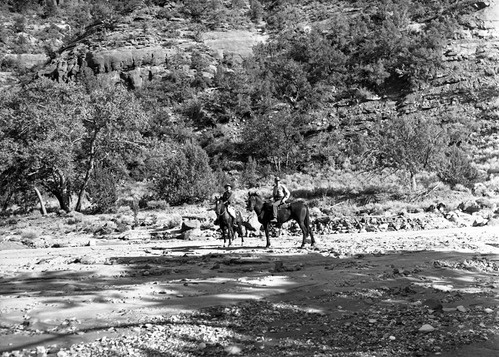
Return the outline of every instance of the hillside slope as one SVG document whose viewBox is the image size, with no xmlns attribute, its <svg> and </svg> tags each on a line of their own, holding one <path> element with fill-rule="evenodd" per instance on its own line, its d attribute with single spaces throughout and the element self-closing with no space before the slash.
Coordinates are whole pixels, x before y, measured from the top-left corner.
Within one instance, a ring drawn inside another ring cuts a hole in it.
<svg viewBox="0 0 499 357">
<path fill-rule="evenodd" d="M 103 18 L 79 32 L 70 26 L 67 18 L 56 16 L 47 19 L 36 15 L 26 16 L 24 22 L 15 14 L 3 11 L 4 32 L 1 83 L 8 84 L 27 69 L 36 71 L 38 76 L 47 76 L 56 80 L 69 80 L 90 72 L 102 81 L 126 83 L 130 88 L 139 89 L 172 74 L 172 69 L 181 69 L 191 78 L 200 77 L 208 82 L 216 76 L 219 69 L 236 70 L 242 59 L 251 54 L 254 45 L 272 40 L 276 35 L 293 26 L 297 34 L 315 28 L 325 31 L 335 26 L 334 19 L 338 12 L 354 17 L 374 10 L 360 1 L 356 8 L 341 1 L 327 2 L 296 2 L 285 11 L 295 14 L 296 21 L 276 25 L 276 11 L 271 3 L 263 2 L 265 15 L 252 19 L 250 2 L 218 2 L 217 8 L 195 17 L 193 7 L 188 14 L 182 1 L 178 1 L 159 6 L 137 6 L 134 11 L 126 16 Z M 475 131 L 462 144 L 470 146 L 475 162 L 483 172 L 493 172 L 499 168 L 497 119 L 499 102 L 498 80 L 499 38 L 499 1 L 481 2 L 458 1 L 450 8 L 459 13 L 457 30 L 444 51 L 444 65 L 433 79 L 410 91 L 392 87 L 381 96 L 361 88 L 351 98 L 325 103 L 310 116 L 316 119 L 307 126 L 305 138 L 313 160 L 328 155 L 328 146 L 337 131 L 344 133 L 335 144 L 340 148 L 347 145 L 352 135 L 369 135 L 372 123 L 393 116 L 416 114 L 441 120 L 476 122 Z M 220 121 L 215 110 L 207 115 L 214 118 L 207 121 L 218 125 L 214 128 L 196 126 L 193 130 L 201 130 L 209 140 L 238 143 L 237 123 L 245 119 L 233 115 L 228 121 Z M 421 23 L 412 23 L 408 31 L 419 31 L 432 19 L 421 19 Z M 218 88 L 208 85 L 205 89 L 206 97 L 211 99 Z"/>
</svg>

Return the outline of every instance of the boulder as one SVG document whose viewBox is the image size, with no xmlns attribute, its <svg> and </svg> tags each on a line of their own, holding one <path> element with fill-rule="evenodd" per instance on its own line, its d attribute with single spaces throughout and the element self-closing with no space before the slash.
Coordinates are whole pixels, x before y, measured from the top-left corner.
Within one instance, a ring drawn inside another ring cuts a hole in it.
<svg viewBox="0 0 499 357">
<path fill-rule="evenodd" d="M 94 229 L 94 234 L 99 235 L 108 235 L 113 233 L 116 232 L 116 231 L 118 227 L 116 223 L 112 221 L 105 221 L 107 222 L 100 223 L 96 223 L 96 226 L 92 229 Z"/>
<path fill-rule="evenodd" d="M 475 201 L 470 200 L 468 201 L 462 202 L 458 205 L 458 209 L 459 209 L 463 212 L 470 214 L 480 211 L 480 205 Z"/>
<path fill-rule="evenodd" d="M 488 190 L 487 190 L 486 186 L 482 183 L 476 183 L 473 188 L 472 193 L 476 196 L 485 196 Z"/>
<path fill-rule="evenodd" d="M 494 204 L 490 199 L 483 197 L 476 199 L 476 203 L 482 210 L 483 208 L 492 209 L 494 206 Z"/>
<path fill-rule="evenodd" d="M 475 218 L 472 225 L 474 227 L 481 227 L 487 225 L 488 222 L 489 221 L 480 215 L 474 215 Z"/>
<path fill-rule="evenodd" d="M 186 240 L 192 240 L 202 238 L 203 236 L 200 228 L 194 228 L 196 229 L 191 229 L 184 232 L 180 235 L 180 238 Z"/>
<path fill-rule="evenodd" d="M 196 229 L 200 229 L 201 225 L 201 223 L 197 220 L 188 220 L 182 222 L 181 231 L 182 233 L 191 230 Z"/>
</svg>

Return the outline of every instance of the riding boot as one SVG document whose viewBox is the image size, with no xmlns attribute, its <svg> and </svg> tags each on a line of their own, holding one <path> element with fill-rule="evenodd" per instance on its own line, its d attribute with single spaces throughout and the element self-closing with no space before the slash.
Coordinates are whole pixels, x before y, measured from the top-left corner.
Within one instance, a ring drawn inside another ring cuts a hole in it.
<svg viewBox="0 0 499 357">
<path fill-rule="evenodd" d="M 214 222 L 214 225 L 219 225 L 219 220 L 217 217 Z"/>
</svg>

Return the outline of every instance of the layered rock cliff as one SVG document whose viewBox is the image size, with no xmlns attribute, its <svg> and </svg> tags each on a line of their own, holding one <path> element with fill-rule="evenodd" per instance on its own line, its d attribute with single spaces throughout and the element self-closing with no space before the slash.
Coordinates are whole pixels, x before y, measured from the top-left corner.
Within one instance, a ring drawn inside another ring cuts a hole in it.
<svg viewBox="0 0 499 357">
<path fill-rule="evenodd" d="M 159 20 L 147 13 L 138 12 L 132 17 L 123 18 L 120 23 L 109 24 L 101 23 L 89 28 L 85 34 L 65 48 L 61 49 L 58 56 L 50 61 L 38 74 L 61 80 L 74 77 L 87 67 L 100 79 L 115 81 L 124 80 L 133 88 L 141 87 L 143 82 L 164 75 L 167 71 L 167 65 L 173 56 L 182 56 L 187 62 L 194 52 L 202 53 L 205 60 L 209 63 L 203 76 L 211 77 L 215 73 L 217 63 L 226 56 L 235 56 L 241 58 L 251 55 L 253 46 L 266 40 L 267 36 L 255 28 L 241 29 L 226 31 L 217 30 L 200 33 L 192 30 L 192 25 L 182 19 L 171 19 L 169 24 L 165 26 L 165 21 Z M 175 30 L 172 34 L 171 25 L 172 21 L 175 25 Z M 186 71 L 192 72 L 187 66 Z"/>
</svg>

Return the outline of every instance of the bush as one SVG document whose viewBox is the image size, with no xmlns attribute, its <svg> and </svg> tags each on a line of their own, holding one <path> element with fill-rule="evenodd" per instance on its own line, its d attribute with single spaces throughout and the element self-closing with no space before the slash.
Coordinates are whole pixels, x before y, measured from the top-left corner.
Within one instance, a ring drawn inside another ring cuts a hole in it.
<svg viewBox="0 0 499 357">
<path fill-rule="evenodd" d="M 21 231 L 20 233 L 22 238 L 25 239 L 33 239 L 38 238 L 39 234 L 39 231 L 35 229 L 31 228 L 27 228 L 27 229 Z"/>
<path fill-rule="evenodd" d="M 159 210 L 157 209 L 163 210 L 169 207 L 168 203 L 166 201 L 162 200 L 153 200 L 147 202 L 146 205 L 148 209 L 154 209 Z"/>
<path fill-rule="evenodd" d="M 159 19 L 164 19 L 169 20 L 176 15 L 178 15 L 179 14 L 174 14 L 171 10 L 164 8 L 162 8 L 157 12 L 156 17 Z"/>
<path fill-rule="evenodd" d="M 116 211 L 116 204 L 118 199 L 117 184 L 117 180 L 111 171 L 111 170 L 101 167 L 97 167 L 91 180 L 88 187 L 88 192 L 91 198 L 91 202 L 94 206 L 93 213 L 108 213 Z"/>
<path fill-rule="evenodd" d="M 459 184 L 469 188 L 478 180 L 478 170 L 472 166 L 471 162 L 467 155 L 463 150 L 456 146 L 450 146 L 442 159 L 440 167 L 438 170 L 437 174 L 441 181 L 450 185 L 451 186 L 455 186 Z"/>
<path fill-rule="evenodd" d="M 166 200 L 169 204 L 176 205 L 199 202 L 208 198 L 211 193 L 214 189 L 214 177 L 211 169 L 209 165 L 209 158 L 205 151 L 197 145 L 190 143 L 180 147 L 174 152 L 166 146 L 161 149 L 154 161 L 149 163 L 157 167 L 152 167 L 154 174 L 155 181 L 154 190 L 158 198 Z"/>
<path fill-rule="evenodd" d="M 19 16 L 15 18 L 15 19 L 13 27 L 14 32 L 18 33 L 25 32 L 27 27 L 27 22 L 25 17 L 23 16 Z"/>
</svg>

